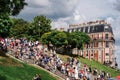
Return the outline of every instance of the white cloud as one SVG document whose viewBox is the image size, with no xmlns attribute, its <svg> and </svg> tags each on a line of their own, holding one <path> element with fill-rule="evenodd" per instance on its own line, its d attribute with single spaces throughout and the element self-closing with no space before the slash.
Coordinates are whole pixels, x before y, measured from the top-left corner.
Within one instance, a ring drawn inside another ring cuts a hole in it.
<svg viewBox="0 0 120 80">
<path fill-rule="evenodd" d="M 80 17 L 81 17 L 78 11 L 76 10 L 74 14 L 73 12 L 74 17 L 74 20 L 78 21 L 79 19 L 80 21 Z"/>
<path fill-rule="evenodd" d="M 115 46 L 115 56 L 118 64 L 119 70 L 120 68 L 120 46 Z"/>
<path fill-rule="evenodd" d="M 77 5 L 76 5 L 79 0 L 33 0 L 35 1 L 31 0 L 26 0 L 27 4 L 28 2 L 28 7 L 27 5 L 23 11 L 22 11 L 18 17 L 23 17 L 24 15 L 28 16 L 29 15 L 33 15 L 28 17 L 30 17 L 32 20 L 34 14 L 34 16 L 37 15 L 41 15 L 41 14 L 51 18 L 53 19 L 57 19 L 63 17 L 67 17 L 71 15 Z"/>
<path fill-rule="evenodd" d="M 55 21 L 52 21 L 51 26 L 52 24 L 52 29 L 59 28 L 57 29 L 64 28 L 66 31 L 69 26 L 69 24 L 67 22 L 68 19 L 69 21 L 70 17 L 65 17 L 67 18 L 61 18 Z"/>
<path fill-rule="evenodd" d="M 26 0 L 26 2 L 27 2 L 29 7 L 39 8 L 40 7 L 44 7 L 52 5 L 51 4 L 49 0 L 36 0 L 32 1 L 30 0 Z"/>
<path fill-rule="evenodd" d="M 120 39 L 119 34 L 120 36 L 120 30 L 119 32 L 120 28 L 119 25 L 120 27 L 120 16 L 119 16 L 115 18 L 109 17 L 105 20 L 109 23 L 110 23 L 113 29 L 113 31 L 116 41 L 120 42 L 119 41 Z M 120 43 L 119 42 L 119 44 L 120 44 Z"/>
<path fill-rule="evenodd" d="M 114 21 L 115 20 L 111 17 L 109 17 L 105 20 L 109 23 L 113 23 Z"/>
</svg>

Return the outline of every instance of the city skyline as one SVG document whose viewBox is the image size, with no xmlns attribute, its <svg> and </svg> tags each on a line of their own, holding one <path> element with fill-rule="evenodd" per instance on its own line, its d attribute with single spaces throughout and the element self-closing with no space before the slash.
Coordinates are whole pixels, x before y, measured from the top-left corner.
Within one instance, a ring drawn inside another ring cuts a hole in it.
<svg viewBox="0 0 120 80">
<path fill-rule="evenodd" d="M 79 24 L 85 22 L 97 20 L 105 20 L 109 23 L 110 23 L 113 29 L 113 31 L 115 38 L 116 41 L 115 46 L 115 51 L 116 55 L 119 55 L 119 56 L 115 56 L 118 58 L 116 59 L 120 58 L 119 52 L 120 54 L 120 36 L 119 38 L 120 31 L 119 33 L 120 26 L 119 28 L 120 22 L 120 0 L 87 0 L 33 0 L 35 1 L 30 0 L 26 0 L 26 1 L 28 4 L 29 5 L 25 7 L 17 17 L 18 18 L 22 18 L 26 20 L 31 21 L 35 16 L 40 15 L 44 15 L 51 19 L 52 21 L 51 26 L 52 24 L 52 28 L 59 28 L 63 27 L 68 28 L 69 26 L 69 24 Z M 118 64 L 120 63 L 120 60 L 118 60 Z"/>
</svg>

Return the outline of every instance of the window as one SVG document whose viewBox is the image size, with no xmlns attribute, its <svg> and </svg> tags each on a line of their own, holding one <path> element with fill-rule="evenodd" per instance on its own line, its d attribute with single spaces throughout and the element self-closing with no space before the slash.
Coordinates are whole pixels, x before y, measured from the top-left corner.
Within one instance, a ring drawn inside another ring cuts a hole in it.
<svg viewBox="0 0 120 80">
<path fill-rule="evenodd" d="M 79 31 L 79 28 L 77 28 L 76 31 Z"/>
<path fill-rule="evenodd" d="M 79 28 L 79 31 L 81 31 L 81 28 Z"/>
<path fill-rule="evenodd" d="M 93 36 L 92 34 L 92 38 L 93 40 Z"/>
<path fill-rule="evenodd" d="M 98 47 L 98 42 L 94 42 L 94 47 Z"/>
<path fill-rule="evenodd" d="M 91 48 L 93 48 L 93 43 L 91 43 Z"/>
<path fill-rule="evenodd" d="M 88 56 L 88 53 L 85 55 Z"/>
<path fill-rule="evenodd" d="M 108 39 L 108 34 L 105 34 L 105 39 Z"/>
<path fill-rule="evenodd" d="M 73 28 L 71 32 L 75 31 L 74 30 Z"/>
<path fill-rule="evenodd" d="M 83 32 L 83 26 L 81 29 L 81 32 Z"/>
<path fill-rule="evenodd" d="M 72 31 L 70 28 L 69 30 L 70 34 Z"/>
<path fill-rule="evenodd" d="M 88 33 L 88 27 L 85 27 L 85 33 Z"/>
<path fill-rule="evenodd" d="M 104 31 L 108 31 L 109 27 L 107 26 L 105 26 L 104 29 Z"/>
<path fill-rule="evenodd" d="M 91 50 L 91 56 L 93 56 L 93 50 Z"/>
<path fill-rule="evenodd" d="M 106 43 L 106 47 L 109 47 L 109 43 L 107 41 Z"/>
<path fill-rule="evenodd" d="M 90 31 L 90 27 L 88 27 L 88 34 Z"/>
<path fill-rule="evenodd" d="M 88 49 L 87 52 L 86 56 L 88 56 Z"/>
<path fill-rule="evenodd" d="M 76 30 L 77 29 L 74 29 L 74 33 Z"/>
<path fill-rule="evenodd" d="M 92 30 L 93 33 L 95 29 L 95 28 L 93 25 Z"/>
<path fill-rule="evenodd" d="M 89 46 L 89 44 L 85 44 L 87 45 L 86 48 L 90 47 Z"/>
<path fill-rule="evenodd" d="M 98 47 L 98 42 L 96 42 L 96 47 Z"/>
<path fill-rule="evenodd" d="M 98 30 L 98 26 L 94 26 L 94 31 L 97 32 Z"/>
<path fill-rule="evenodd" d="M 93 56 L 93 54 L 90 55 Z"/>
<path fill-rule="evenodd" d="M 110 54 L 106 53 L 106 57 L 107 56 Z"/>
<path fill-rule="evenodd" d="M 83 32 L 85 32 L 85 26 L 83 29 Z"/>
</svg>

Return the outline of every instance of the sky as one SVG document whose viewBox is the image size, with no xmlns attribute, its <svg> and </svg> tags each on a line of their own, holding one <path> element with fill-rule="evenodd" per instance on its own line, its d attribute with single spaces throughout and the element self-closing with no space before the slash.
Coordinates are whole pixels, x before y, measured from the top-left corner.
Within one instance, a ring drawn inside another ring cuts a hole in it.
<svg viewBox="0 0 120 80">
<path fill-rule="evenodd" d="M 51 19 L 52 21 L 51 26 L 52 24 L 52 28 L 63 28 L 63 26 L 66 30 L 69 26 L 69 24 L 78 24 L 89 21 L 101 20 L 105 20 L 112 25 L 112 27 L 116 42 L 115 43 L 115 54 L 117 58 L 117 61 L 120 69 L 120 59 L 119 61 L 120 55 L 120 36 L 119 38 L 120 32 L 120 0 L 25 0 L 28 4 L 21 12 L 18 16 L 15 17 L 20 18 L 22 18 L 29 21 L 33 21 L 31 20 L 36 16 L 41 15 L 45 15 L 46 17 Z"/>
</svg>

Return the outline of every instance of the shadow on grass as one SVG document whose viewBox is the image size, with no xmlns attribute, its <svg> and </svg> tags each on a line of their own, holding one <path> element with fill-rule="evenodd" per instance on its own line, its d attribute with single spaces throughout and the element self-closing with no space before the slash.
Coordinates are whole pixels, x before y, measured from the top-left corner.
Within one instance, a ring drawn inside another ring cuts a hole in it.
<svg viewBox="0 0 120 80">
<path fill-rule="evenodd" d="M 0 80 L 7 80 L 6 76 L 0 75 Z"/>
<path fill-rule="evenodd" d="M 83 57 L 75 54 L 63 53 L 59 53 L 57 54 L 65 55 L 76 58 L 80 57 L 85 58 Z"/>
<path fill-rule="evenodd" d="M 7 56 L 5 51 L 0 50 L 0 56 L 5 57 L 9 57 Z"/>
</svg>

